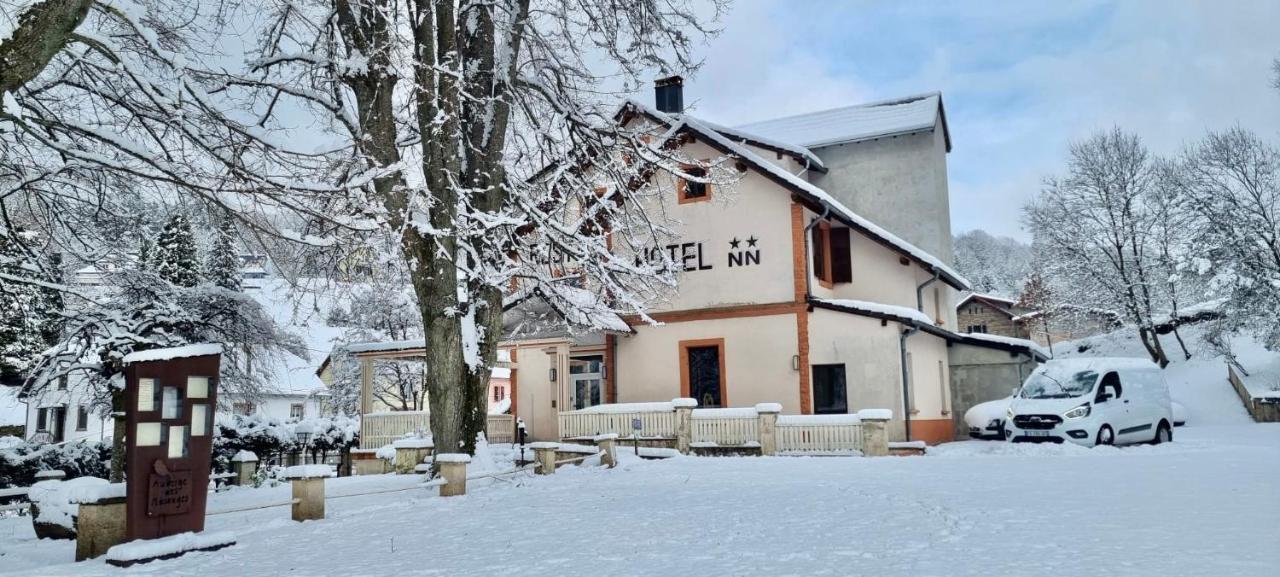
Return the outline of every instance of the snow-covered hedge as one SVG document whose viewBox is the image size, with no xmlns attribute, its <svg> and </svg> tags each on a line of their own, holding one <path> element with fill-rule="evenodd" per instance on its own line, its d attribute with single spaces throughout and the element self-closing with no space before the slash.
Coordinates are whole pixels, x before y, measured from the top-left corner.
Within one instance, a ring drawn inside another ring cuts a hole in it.
<svg viewBox="0 0 1280 577">
<path fill-rule="evenodd" d="M 264 464 L 300 450 L 316 455 L 324 455 L 349 449 L 358 445 L 359 422 L 355 419 L 345 416 L 322 417 L 293 421 L 282 421 L 258 415 L 243 416 L 235 415 L 228 418 L 219 418 L 214 441 L 213 464 L 216 469 L 228 470 L 233 456 L 242 451 L 253 452 Z M 309 432 L 310 437 L 305 447 L 299 444 L 297 435 L 300 430 Z"/>
<path fill-rule="evenodd" d="M 43 470 L 62 470 L 68 479 L 86 476 L 105 478 L 109 477 L 111 450 L 110 441 L 75 441 L 60 444 L 8 443 L 0 450 L 0 488 L 32 486 L 36 481 L 36 474 Z"/>
</svg>

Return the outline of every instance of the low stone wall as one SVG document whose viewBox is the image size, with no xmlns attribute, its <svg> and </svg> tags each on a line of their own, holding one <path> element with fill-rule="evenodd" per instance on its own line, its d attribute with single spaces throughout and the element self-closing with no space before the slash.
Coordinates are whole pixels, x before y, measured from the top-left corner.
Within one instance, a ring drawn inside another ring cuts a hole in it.
<svg viewBox="0 0 1280 577">
<path fill-rule="evenodd" d="M 1228 379 L 1240 398 L 1250 416 L 1257 422 L 1280 422 L 1280 399 L 1261 399 L 1252 397 L 1242 379 L 1234 367 L 1228 365 Z"/>
</svg>

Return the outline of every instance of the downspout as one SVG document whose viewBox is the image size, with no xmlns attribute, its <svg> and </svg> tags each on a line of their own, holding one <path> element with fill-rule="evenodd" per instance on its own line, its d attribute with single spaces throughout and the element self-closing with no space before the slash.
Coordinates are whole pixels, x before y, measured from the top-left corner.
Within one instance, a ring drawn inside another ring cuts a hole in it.
<svg viewBox="0 0 1280 577">
<path fill-rule="evenodd" d="M 811 221 L 803 230 L 803 237 L 805 252 L 804 257 L 806 275 L 805 276 L 805 302 L 807 303 L 812 297 L 811 286 L 812 288 L 812 259 L 810 256 L 809 246 L 811 235 L 811 230 L 822 220 L 828 217 L 830 212 L 830 207 L 824 204 L 824 209 L 822 214 Z"/>
<path fill-rule="evenodd" d="M 936 267 L 932 278 L 917 286 L 916 290 L 917 306 L 918 311 L 923 312 L 923 290 L 929 285 L 939 280 L 940 276 L 940 271 Z"/>
<path fill-rule="evenodd" d="M 915 322 L 911 322 L 908 329 L 903 330 L 900 334 L 900 355 L 901 375 L 903 398 L 903 414 L 905 437 L 906 442 L 911 440 L 910 414 L 911 414 L 910 395 L 909 368 L 907 364 L 907 339 L 916 333 L 920 330 Z"/>
</svg>

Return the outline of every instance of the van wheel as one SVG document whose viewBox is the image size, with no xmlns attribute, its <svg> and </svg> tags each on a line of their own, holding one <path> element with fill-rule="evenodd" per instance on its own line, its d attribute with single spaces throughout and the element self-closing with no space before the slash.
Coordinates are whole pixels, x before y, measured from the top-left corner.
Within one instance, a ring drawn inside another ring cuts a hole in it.
<svg viewBox="0 0 1280 577">
<path fill-rule="evenodd" d="M 1095 446 L 1107 446 L 1114 445 L 1115 439 L 1113 429 L 1108 425 L 1103 425 L 1099 430 L 1095 442 Z"/>
<path fill-rule="evenodd" d="M 1160 444 L 1170 442 L 1172 441 L 1172 430 L 1166 421 L 1161 421 L 1157 428 L 1156 434 L 1152 442 L 1154 444 Z"/>
</svg>

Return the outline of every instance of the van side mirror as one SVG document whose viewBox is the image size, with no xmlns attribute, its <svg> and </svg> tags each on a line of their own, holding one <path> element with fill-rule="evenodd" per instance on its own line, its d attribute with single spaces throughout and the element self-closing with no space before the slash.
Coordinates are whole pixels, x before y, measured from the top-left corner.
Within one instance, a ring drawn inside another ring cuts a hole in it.
<svg viewBox="0 0 1280 577">
<path fill-rule="evenodd" d="M 1011 396 L 1015 397 L 1017 396 L 1019 391 L 1019 387 L 1013 387 L 1011 390 Z"/>
<path fill-rule="evenodd" d="M 1100 391 L 1097 395 L 1094 402 L 1097 403 L 1103 403 L 1111 399 L 1113 397 L 1108 393 Z"/>
</svg>

